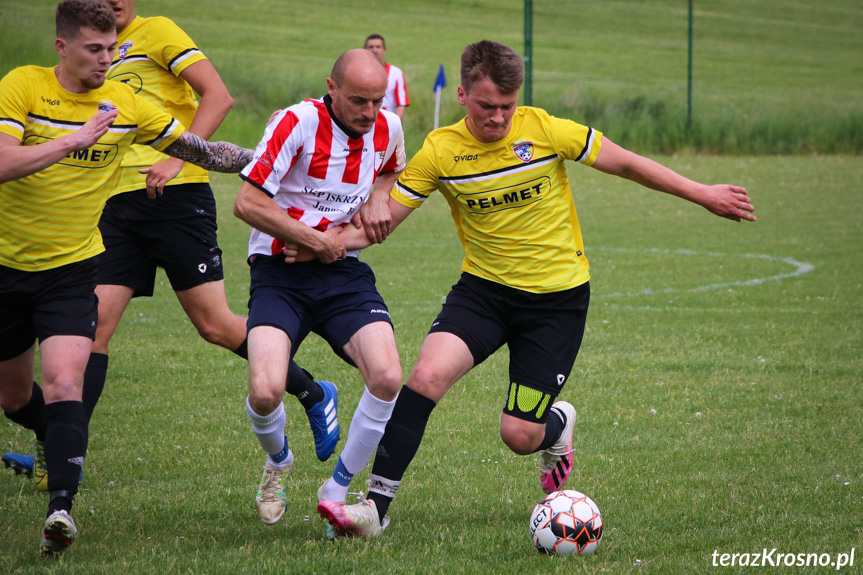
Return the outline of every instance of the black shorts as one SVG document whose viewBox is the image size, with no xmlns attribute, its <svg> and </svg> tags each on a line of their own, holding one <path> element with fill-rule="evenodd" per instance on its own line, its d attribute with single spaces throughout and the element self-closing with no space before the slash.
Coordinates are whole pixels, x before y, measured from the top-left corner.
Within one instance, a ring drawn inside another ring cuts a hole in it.
<svg viewBox="0 0 863 575">
<path fill-rule="evenodd" d="M 464 341 L 473 356 L 475 366 L 480 364 L 506 343 L 510 353 L 509 373 L 510 382 L 545 392 L 554 397 L 559 395 L 571 371 L 583 339 L 590 294 L 589 283 L 561 292 L 538 294 L 517 289 L 483 279 L 464 272 L 458 282 L 447 296 L 442 309 L 428 333 L 447 332 L 455 335 Z"/>
<path fill-rule="evenodd" d="M 167 186 L 163 195 L 154 199 L 147 198 L 146 189 L 121 193 L 109 199 L 103 211 L 99 225 L 106 251 L 98 256 L 97 281 L 99 285 L 121 285 L 133 288 L 136 296 L 152 296 L 157 267 L 163 267 L 174 291 L 186 290 L 211 281 L 223 280 L 222 253 L 217 242 L 216 203 L 209 183 L 193 183 Z"/>
<path fill-rule="evenodd" d="M 29 272 L 0 266 L 0 362 L 17 357 L 29 349 L 37 338 L 40 343 L 49 337 L 57 335 L 81 336 L 95 339 L 98 302 L 95 292 L 95 257 L 86 260 L 44 271 Z"/>
<path fill-rule="evenodd" d="M 304 263 L 286 264 L 282 256 L 256 256 L 251 258 L 251 281 L 247 329 L 263 325 L 276 327 L 287 333 L 292 343 L 292 355 L 296 353 L 305 337 L 312 332 L 326 340 L 336 354 L 351 365 L 356 365 L 344 352 L 343 348 L 354 334 L 365 325 L 382 321 L 392 324 L 388 308 L 375 286 L 376 278 L 368 265 L 352 257 L 326 265 L 316 260 Z"/>
</svg>

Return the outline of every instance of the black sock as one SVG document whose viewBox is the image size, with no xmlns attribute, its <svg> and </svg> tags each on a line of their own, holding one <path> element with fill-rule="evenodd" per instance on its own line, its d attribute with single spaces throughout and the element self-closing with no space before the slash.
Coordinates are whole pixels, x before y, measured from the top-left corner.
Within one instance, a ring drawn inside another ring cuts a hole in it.
<svg viewBox="0 0 863 575">
<path fill-rule="evenodd" d="M 420 446 L 426 426 L 436 403 L 430 399 L 404 385 L 400 391 L 391 418 L 387 424 L 385 432 L 379 444 L 370 475 L 385 478 L 385 481 L 397 484 L 401 481 L 409 465 L 415 456 Z M 393 497 L 371 490 L 367 499 L 374 501 L 381 520 L 386 514 Z"/>
<path fill-rule="evenodd" d="M 44 442 L 46 433 L 46 425 L 47 421 L 45 411 L 45 403 L 43 393 L 41 387 L 34 381 L 32 385 L 32 391 L 30 400 L 23 407 L 12 413 L 4 411 L 4 415 L 13 422 L 25 428 L 34 431 L 37 440 Z"/>
<path fill-rule="evenodd" d="M 72 498 L 77 492 L 88 441 L 88 425 L 83 403 L 75 401 L 61 401 L 45 405 L 47 419 L 47 430 L 45 442 L 45 453 L 48 476 L 48 490 L 53 494 L 59 491 L 69 492 L 51 500 L 49 514 L 58 509 L 71 510 Z"/>
<path fill-rule="evenodd" d="M 559 439 L 566 425 L 565 416 L 557 408 L 551 408 L 545 426 L 545 435 L 537 451 L 546 450 L 553 446 Z"/>
<path fill-rule="evenodd" d="M 310 409 L 324 399 L 324 392 L 320 385 L 315 382 L 311 374 L 291 359 L 289 366 L 288 375 L 286 385 L 286 391 L 297 398 L 305 410 Z"/>
<path fill-rule="evenodd" d="M 244 359 L 248 360 L 248 339 L 246 338 L 239 347 L 232 352 Z"/>
<path fill-rule="evenodd" d="M 108 366 L 108 355 L 97 353 L 91 353 L 85 370 L 83 384 L 83 404 L 88 422 L 91 420 L 94 409 L 100 398 L 105 384 Z"/>
</svg>

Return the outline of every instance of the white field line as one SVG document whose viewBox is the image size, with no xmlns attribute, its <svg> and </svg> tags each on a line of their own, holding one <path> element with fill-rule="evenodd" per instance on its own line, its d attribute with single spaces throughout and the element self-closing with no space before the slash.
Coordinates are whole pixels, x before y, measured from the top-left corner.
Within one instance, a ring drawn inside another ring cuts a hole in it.
<svg viewBox="0 0 863 575">
<path fill-rule="evenodd" d="M 684 290 L 673 288 L 666 288 L 657 290 L 648 287 L 636 292 L 627 293 L 595 294 L 599 298 L 613 298 L 660 294 L 691 293 L 715 290 L 733 287 L 759 285 L 768 282 L 777 281 L 802 275 L 814 271 L 814 265 L 788 257 L 784 258 L 761 254 L 738 254 L 731 256 L 727 254 L 680 249 L 681 250 L 669 250 L 659 249 L 639 250 L 627 248 L 615 248 L 594 247 L 586 249 L 588 253 L 596 251 L 611 251 L 623 253 L 643 253 L 707 257 L 733 258 L 758 259 L 784 263 L 794 268 L 787 273 L 766 277 L 704 285 Z"/>
</svg>

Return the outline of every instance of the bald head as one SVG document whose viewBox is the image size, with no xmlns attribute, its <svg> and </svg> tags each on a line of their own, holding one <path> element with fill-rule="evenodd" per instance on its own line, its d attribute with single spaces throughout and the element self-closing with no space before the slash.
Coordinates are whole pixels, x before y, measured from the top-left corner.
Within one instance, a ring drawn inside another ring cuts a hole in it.
<svg viewBox="0 0 863 575">
<path fill-rule="evenodd" d="M 328 93 L 332 100 L 332 109 L 339 121 L 351 130 L 361 134 L 369 132 L 372 128 L 379 112 L 387 86 L 387 76 L 384 64 L 370 51 L 363 49 L 355 49 L 344 53 L 336 60 L 331 75 L 327 80 Z"/>
<path fill-rule="evenodd" d="M 342 84 L 348 78 L 364 79 L 368 81 L 373 81 L 382 77 L 384 82 L 386 82 L 386 70 L 384 64 L 372 53 L 364 49 L 354 49 L 344 53 L 336 60 L 331 73 L 331 79 L 338 85 Z"/>
</svg>

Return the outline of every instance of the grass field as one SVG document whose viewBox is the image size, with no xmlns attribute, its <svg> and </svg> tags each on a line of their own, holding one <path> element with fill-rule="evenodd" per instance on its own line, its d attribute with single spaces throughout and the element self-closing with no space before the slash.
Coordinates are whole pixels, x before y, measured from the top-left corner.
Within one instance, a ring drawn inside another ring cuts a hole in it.
<svg viewBox="0 0 863 575">
<path fill-rule="evenodd" d="M 717 151 L 744 154 L 862 152 L 863 140 L 863 13 L 857 0 L 831 0 L 815 3 L 804 0 L 719 0 L 694 2 L 693 126 L 686 130 L 688 2 L 681 0 L 534 0 L 534 104 L 602 129 L 610 138 L 628 147 L 648 152 Z M 272 110 L 322 93 L 333 62 L 342 51 L 359 46 L 370 32 L 382 33 L 388 40 L 388 59 L 405 70 L 412 100 L 406 123 L 408 152 L 416 151 L 433 123 L 433 85 L 439 66 L 444 64 L 449 85 L 444 91 L 440 110 L 443 124 L 462 117 L 455 97 L 460 53 L 466 44 L 486 37 L 523 49 L 523 0 L 413 0 L 407 1 L 353 0 L 297 6 L 286 1 L 206 2 L 138 1 L 138 12 L 144 15 L 164 14 L 176 20 L 197 42 L 218 68 L 238 103 L 218 135 L 251 147 Z M 54 65 L 53 0 L 4 0 L 0 5 L 0 71 L 24 64 Z"/>
<path fill-rule="evenodd" d="M 713 553 L 737 553 L 856 553 L 855 565 L 839 572 L 859 572 L 863 551 L 863 290 L 861 157 L 852 155 L 680 155 L 656 158 L 693 179 L 744 184 L 753 196 L 758 223 L 725 222 L 696 207 L 574 165 L 570 170 L 592 272 L 592 303 L 585 342 L 564 395 L 578 410 L 576 467 L 567 486 L 590 494 L 603 512 L 607 530 L 595 557 L 546 558 L 533 551 L 527 533 L 528 516 L 540 496 L 536 457 L 515 457 L 500 443 L 497 430 L 506 388 L 507 353 L 503 350 L 458 383 L 434 413 L 426 438 L 390 511 L 392 524 L 380 540 L 326 542 L 314 509 L 316 490 L 333 466 L 316 460 L 305 417 L 296 401 L 286 399 L 291 444 L 297 456 L 287 513 L 279 525 L 267 526 L 258 520 L 253 501 L 262 459 L 242 406 L 248 381 L 245 362 L 202 341 L 186 319 L 162 275 L 156 297 L 133 301 L 114 339 L 107 387 L 92 423 L 84 483 L 74 509 L 81 537 L 59 562 L 45 561 L 35 553 L 47 499 L 25 480 L 0 469 L 0 573 L 147 574 L 344 573 L 740 573 L 759 569 L 713 566 Z M 394 61 L 416 76 L 410 146 L 418 147 L 430 106 L 424 93 L 441 61 L 453 75 L 463 44 L 485 36 L 520 43 L 520 2 L 410 2 L 411 18 L 375 17 L 375 2 L 341 2 L 341 11 L 319 4 L 288 18 L 292 5 L 253 0 L 229 9 L 227 3 L 139 2 L 139 12 L 173 15 L 233 75 L 260 89 L 270 75 L 290 70 L 300 86 L 316 86 L 335 54 L 358 43 L 373 28 L 388 36 Z M 702 106 L 718 115 L 746 110 L 839 118 L 860 113 L 859 40 L 847 33 L 862 18 L 855 2 L 766 2 L 696 3 L 703 21 L 719 23 L 703 62 Z M 662 64 L 662 54 L 685 66 L 685 24 L 677 41 L 669 38 L 670 15 L 685 17 L 684 2 L 536 2 L 539 25 L 550 31 L 534 57 L 568 64 L 539 66 L 535 103 L 552 108 L 566 83 L 601 95 L 613 88 L 634 89 L 678 107 L 680 95 L 667 82 L 686 69 Z M 444 201 L 434 197 L 383 245 L 365 251 L 394 318 L 403 367 L 409 370 L 443 296 L 458 277 L 461 251 Z M 53 2 L 0 4 L 0 69 L 53 56 L 38 33 Z M 229 213 L 238 178 L 218 175 L 214 177 L 230 306 L 243 314 L 247 300 L 246 227 Z M 312 336 L 297 357 L 319 377 L 339 382 L 344 430 L 362 390 L 358 376 Z M 261 103 L 241 100 L 222 134 L 252 146 L 257 130 L 240 124 L 260 122 L 281 91 L 274 86 Z M 0 449 L 27 450 L 33 437 L 3 419 L 0 423 Z M 602 37 L 628 48 L 602 58 Z M 825 22 L 832 22 L 835 57 L 827 57 Z M 732 63 L 745 52 L 753 72 L 741 72 Z M 775 567 L 769 573 L 816 572 L 798 567 Z M 320 20 L 334 28 L 333 37 L 320 37 Z M 10 14 L 23 20 L 10 34 Z M 352 487 L 363 490 L 368 468 Z M 646 55 L 642 64 L 630 59 L 635 50 Z M 291 92 L 286 104 L 308 95 Z M 777 61 L 797 62 L 777 70 Z"/>
</svg>

